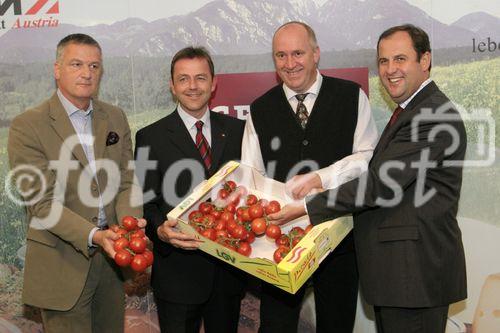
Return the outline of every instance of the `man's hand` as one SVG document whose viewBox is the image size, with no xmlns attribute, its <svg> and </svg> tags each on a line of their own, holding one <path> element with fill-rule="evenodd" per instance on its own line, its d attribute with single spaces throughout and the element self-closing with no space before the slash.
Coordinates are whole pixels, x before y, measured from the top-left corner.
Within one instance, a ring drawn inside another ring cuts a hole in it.
<svg viewBox="0 0 500 333">
<path fill-rule="evenodd" d="M 302 175 L 297 175 L 293 177 L 285 184 L 286 192 L 290 194 L 293 199 L 298 200 L 303 199 L 306 195 L 314 193 L 314 190 L 318 191 L 322 191 L 322 184 L 321 179 L 318 174 L 314 172 L 310 172 L 310 173 Z"/>
<path fill-rule="evenodd" d="M 143 218 L 137 218 L 138 224 L 138 228 L 142 229 L 145 233 L 145 228 L 147 224 L 147 221 Z M 150 242 L 149 238 L 145 235 L 144 237 L 146 238 L 148 242 Z"/>
<path fill-rule="evenodd" d="M 267 217 L 270 223 L 278 225 L 282 225 L 290 221 L 298 218 L 306 214 L 306 211 L 302 200 L 289 204 L 285 205 L 279 212 L 272 214 L 268 215 Z"/>
<path fill-rule="evenodd" d="M 146 227 L 147 221 L 143 218 L 137 218 L 138 223 L 138 227 L 142 229 L 144 229 Z"/>
<path fill-rule="evenodd" d="M 162 225 L 157 228 L 157 232 L 159 239 L 170 244 L 175 247 L 180 248 L 187 250 L 195 250 L 199 248 L 199 244 L 203 242 L 193 236 L 191 236 L 183 233 L 177 230 L 175 227 L 177 224 L 177 220 L 166 220 Z"/>
<path fill-rule="evenodd" d="M 121 237 L 116 233 L 110 229 L 107 230 L 97 230 L 94 234 L 92 238 L 92 243 L 96 245 L 101 247 L 106 252 L 109 257 L 114 258 L 116 252 L 114 249 L 114 241 Z"/>
</svg>

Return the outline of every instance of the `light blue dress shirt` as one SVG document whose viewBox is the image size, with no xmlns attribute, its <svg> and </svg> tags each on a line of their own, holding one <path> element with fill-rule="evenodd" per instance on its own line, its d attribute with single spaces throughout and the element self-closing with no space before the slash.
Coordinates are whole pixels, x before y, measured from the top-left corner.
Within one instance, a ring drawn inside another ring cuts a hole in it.
<svg viewBox="0 0 500 333">
<path fill-rule="evenodd" d="M 96 176 L 96 167 L 93 143 L 92 118 L 93 105 L 91 100 L 87 110 L 80 110 L 75 106 L 63 95 L 58 88 L 57 94 L 79 138 L 81 144 L 94 176 Z M 99 198 L 98 227 L 101 228 L 107 225 L 106 217 L 101 196 Z M 89 246 L 93 246 L 92 239 L 94 234 L 99 228 L 94 228 L 89 235 L 88 242 Z M 97 183 L 97 178 L 94 179 Z"/>
</svg>

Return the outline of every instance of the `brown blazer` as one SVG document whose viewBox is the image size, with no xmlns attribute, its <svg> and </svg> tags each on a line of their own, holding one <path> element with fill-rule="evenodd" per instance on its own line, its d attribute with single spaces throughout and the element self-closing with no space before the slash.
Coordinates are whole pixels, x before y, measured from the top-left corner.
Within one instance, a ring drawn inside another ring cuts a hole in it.
<svg viewBox="0 0 500 333">
<path fill-rule="evenodd" d="M 133 170 L 128 170 L 128 164 L 133 158 L 130 129 L 124 112 L 118 108 L 93 99 L 93 115 L 92 119 L 95 161 L 108 160 L 116 163 L 118 172 L 108 173 L 102 169 L 98 171 L 97 180 L 85 168 L 88 162 L 82 147 L 78 142 L 70 152 L 67 139 L 76 134 L 69 118 L 58 97 L 55 93 L 50 99 L 18 116 L 13 120 L 9 131 L 8 152 L 11 169 L 18 167 L 26 170 L 25 166 L 31 166 L 40 170 L 46 185 L 44 190 L 43 182 L 37 176 L 33 182 L 21 182 L 21 191 L 26 193 L 25 200 L 38 196 L 37 201 L 26 206 L 27 220 L 30 225 L 28 229 L 24 276 L 23 303 L 43 308 L 63 311 L 68 310 L 75 304 L 83 289 L 89 269 L 91 251 L 88 247 L 88 235 L 97 222 L 98 208 L 89 206 L 78 194 L 78 182 L 83 180 L 84 189 L 93 195 L 102 192 L 114 183 L 117 187 L 117 194 L 104 206 L 108 225 L 116 224 L 125 215 L 142 216 L 142 206 L 138 204 L 131 208 L 130 200 L 132 196 L 139 202 L 141 189 L 134 183 Z M 56 183 L 63 183 L 60 177 L 63 173 L 50 168 L 49 161 L 59 161 L 61 152 L 67 152 L 75 167 L 68 172 L 63 195 L 57 197 Z M 46 217 L 52 209 L 59 207 L 62 211 L 54 218 L 46 219 L 50 222 L 42 227 L 30 223 L 34 217 L 41 218 Z M 119 141 L 113 144 L 107 138 L 112 131 L 119 135 Z"/>
</svg>

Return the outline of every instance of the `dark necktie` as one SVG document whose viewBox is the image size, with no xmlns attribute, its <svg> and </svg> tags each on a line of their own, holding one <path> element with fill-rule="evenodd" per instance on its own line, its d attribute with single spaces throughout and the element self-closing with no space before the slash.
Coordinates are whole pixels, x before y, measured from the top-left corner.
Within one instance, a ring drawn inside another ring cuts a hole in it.
<svg viewBox="0 0 500 333">
<path fill-rule="evenodd" d="M 396 121 L 398 117 L 400 114 L 404 109 L 402 108 L 398 105 L 398 106 L 394 111 L 390 119 L 389 123 L 389 127 L 393 125 Z"/>
<path fill-rule="evenodd" d="M 297 98 L 298 102 L 296 110 L 296 114 L 302 128 L 305 129 L 308 120 L 309 114 L 306 107 L 303 102 L 308 94 L 309 93 L 306 93 L 302 94 L 298 94 L 294 96 Z"/>
<path fill-rule="evenodd" d="M 197 129 L 196 140 L 196 146 L 200 153 L 202 159 L 204 163 L 207 170 L 210 170 L 211 164 L 211 158 L 210 147 L 207 141 L 202 132 L 202 128 L 204 124 L 202 121 L 196 121 L 195 125 Z"/>
</svg>

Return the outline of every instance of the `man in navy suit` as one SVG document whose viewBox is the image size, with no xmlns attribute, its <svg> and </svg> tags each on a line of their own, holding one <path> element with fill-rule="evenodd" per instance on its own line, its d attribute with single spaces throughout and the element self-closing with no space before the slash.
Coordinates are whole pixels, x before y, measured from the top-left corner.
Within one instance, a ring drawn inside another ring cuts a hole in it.
<svg viewBox="0 0 500 333">
<path fill-rule="evenodd" d="M 465 259 L 460 230 L 456 220 L 462 180 L 462 166 L 466 148 L 466 135 L 464 125 L 455 107 L 430 78 L 431 52 L 428 36 L 423 30 L 412 25 L 403 25 L 390 28 L 380 35 L 377 48 L 379 77 L 387 92 L 398 106 L 381 136 L 366 174 L 340 186 L 336 191 L 326 191 L 308 199 L 306 208 L 303 204 L 287 206 L 273 217 L 279 225 L 307 212 L 313 225 L 347 214 L 353 214 L 356 251 L 362 292 L 367 302 L 374 305 L 378 332 L 389 333 L 412 332 L 445 332 L 449 304 L 466 299 L 466 282 Z"/>
<path fill-rule="evenodd" d="M 210 111 L 208 107 L 209 100 L 216 87 L 213 62 L 206 50 L 202 48 L 188 47 L 179 51 L 172 59 L 170 88 L 179 105 L 174 112 L 137 132 L 136 139 L 136 156 L 139 168 L 144 157 L 157 164 L 154 168 L 147 170 L 143 188 L 145 195 L 144 213 L 151 222 L 146 229 L 147 234 L 154 244 L 154 262 L 152 272 L 152 286 L 157 306 L 161 332 L 199 332 L 202 320 L 206 332 L 237 332 L 240 304 L 243 293 L 243 280 L 240 272 L 228 265 L 198 250 L 198 240 L 175 229 L 177 221 L 166 220 L 167 213 L 181 201 L 199 182 L 213 174 L 226 162 L 240 159 L 244 121 Z"/>
</svg>

